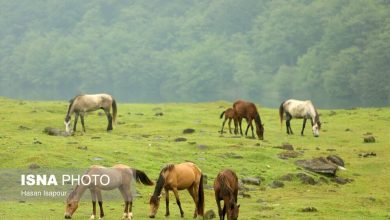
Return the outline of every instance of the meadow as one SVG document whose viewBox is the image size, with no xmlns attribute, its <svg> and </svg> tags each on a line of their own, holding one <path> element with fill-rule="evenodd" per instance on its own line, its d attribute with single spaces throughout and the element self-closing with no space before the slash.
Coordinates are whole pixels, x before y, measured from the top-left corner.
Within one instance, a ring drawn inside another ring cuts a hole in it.
<svg viewBox="0 0 390 220">
<path fill-rule="evenodd" d="M 313 137 L 310 126 L 306 126 L 305 136 L 298 135 L 302 125 L 302 120 L 292 120 L 292 128 L 296 135 L 287 136 L 284 124 L 282 129 L 279 122 L 278 110 L 258 106 L 265 127 L 264 140 L 252 139 L 219 132 L 222 122 L 218 115 L 232 104 L 224 101 L 204 103 L 129 104 L 119 102 L 117 123 L 110 134 L 105 131 L 107 124 L 106 118 L 95 112 L 88 114 L 85 120 L 86 132 L 81 132 L 81 123 L 76 134 L 68 137 L 50 136 L 43 132 L 45 127 L 64 129 L 63 123 L 68 104 L 66 101 L 29 101 L 0 98 L 0 169 L 18 168 L 26 169 L 32 164 L 37 164 L 41 169 L 48 168 L 52 169 L 75 168 L 86 169 L 93 164 L 110 166 L 119 162 L 144 171 L 154 180 L 158 177 L 160 170 L 165 164 L 192 161 L 200 167 L 207 178 L 205 209 L 217 211 L 213 191 L 210 187 L 217 173 L 225 168 L 230 168 L 236 171 L 239 178 L 254 177 L 262 179 L 260 186 L 247 185 L 249 197 L 238 196 L 241 205 L 239 219 L 390 219 L 390 197 L 389 176 L 390 156 L 388 152 L 390 144 L 390 108 L 319 109 L 322 126 L 319 138 Z M 289 173 L 304 173 L 311 176 L 318 182 L 321 175 L 301 169 L 295 165 L 294 160 L 325 157 L 331 154 L 337 155 L 345 161 L 346 171 L 338 171 L 337 176 L 354 181 L 343 185 L 335 183 L 329 178 L 314 185 L 303 184 L 297 178 L 290 181 L 284 181 L 284 188 L 270 188 L 272 182 Z M 8 200 L 3 198 L 0 202 L 0 219 L 63 219 L 65 198 L 54 201 L 36 200 Z M 149 197 L 155 188 L 137 184 L 137 191 L 139 195 L 134 202 L 133 211 L 134 219 L 149 219 Z M 119 219 L 122 215 L 123 203 L 120 199 L 104 201 L 105 219 Z M 72 219 L 88 219 L 91 213 L 91 207 L 87 192 Z M 171 193 L 170 218 L 164 217 L 166 203 L 162 203 L 155 219 L 180 219 L 179 212 Z M 290 143 L 301 154 L 298 158 L 280 159 L 277 155 L 284 151 L 278 147 L 284 143 Z M 194 205 L 186 190 L 180 196 L 185 214 L 184 219 L 192 219 Z M 376 143 L 363 143 L 363 137 L 370 132 L 376 139 Z M 315 207 L 317 212 L 302 212 L 305 207 Z M 191 134 L 183 134 L 183 129 L 192 128 L 196 131 Z M 358 155 L 374 151 L 376 156 L 363 157 Z M 186 138 L 186 141 L 176 142 L 179 137 Z M 0 186 L 2 193 L 8 189 Z M 160 111 L 164 115 L 156 116 Z"/>
</svg>

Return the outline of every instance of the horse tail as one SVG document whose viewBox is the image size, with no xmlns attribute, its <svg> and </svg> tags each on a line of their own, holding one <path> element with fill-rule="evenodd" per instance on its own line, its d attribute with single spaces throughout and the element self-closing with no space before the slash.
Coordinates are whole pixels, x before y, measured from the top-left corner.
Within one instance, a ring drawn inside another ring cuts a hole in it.
<svg viewBox="0 0 390 220">
<path fill-rule="evenodd" d="M 198 215 L 203 216 L 204 214 L 204 195 L 203 178 L 203 174 L 201 174 L 200 182 L 199 183 L 198 196 L 197 213 Z"/>
<path fill-rule="evenodd" d="M 116 102 L 114 98 L 112 98 L 112 102 L 113 114 L 113 118 L 112 120 L 115 124 L 116 120 L 117 112 L 117 107 Z"/>
<path fill-rule="evenodd" d="M 222 119 L 225 113 L 225 111 L 223 111 L 220 115 L 220 119 Z"/>
<path fill-rule="evenodd" d="M 285 102 L 282 102 L 279 108 L 279 114 L 281 127 L 282 129 L 283 120 L 284 110 L 284 106 L 283 106 Z"/>
<path fill-rule="evenodd" d="M 142 171 L 136 169 L 132 169 L 133 173 L 135 173 L 135 175 L 134 175 L 137 182 L 140 182 L 145 185 L 154 185 L 153 181 L 150 180 L 146 174 Z"/>
</svg>

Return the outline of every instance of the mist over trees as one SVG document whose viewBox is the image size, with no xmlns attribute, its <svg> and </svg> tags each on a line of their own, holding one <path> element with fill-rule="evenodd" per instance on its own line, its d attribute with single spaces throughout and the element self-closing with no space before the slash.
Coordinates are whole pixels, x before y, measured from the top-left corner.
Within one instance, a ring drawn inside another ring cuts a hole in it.
<svg viewBox="0 0 390 220">
<path fill-rule="evenodd" d="M 250 99 L 264 106 L 277 106 L 286 98 L 311 99 L 320 107 L 385 106 L 390 106 L 390 0 L 329 0 L 325 1 L 303 0 L 200 0 L 196 1 L 164 0 L 0 0 L 0 95 L 15 98 L 38 99 L 68 99 L 79 93 L 92 93 L 105 92 L 113 94 L 119 101 L 134 102 L 191 102 L 221 100 L 233 101 L 238 98 Z"/>
</svg>

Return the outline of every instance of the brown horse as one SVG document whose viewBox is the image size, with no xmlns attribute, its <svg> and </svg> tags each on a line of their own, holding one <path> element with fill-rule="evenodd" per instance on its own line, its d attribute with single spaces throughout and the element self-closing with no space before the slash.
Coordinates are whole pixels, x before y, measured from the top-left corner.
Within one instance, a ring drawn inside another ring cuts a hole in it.
<svg viewBox="0 0 390 220">
<path fill-rule="evenodd" d="M 178 190 L 182 190 L 187 189 L 193 199 L 196 206 L 194 214 L 194 218 L 204 215 L 204 199 L 203 180 L 203 176 L 200 169 L 193 163 L 189 162 L 178 164 L 170 164 L 164 167 L 161 171 L 158 179 L 156 185 L 154 192 L 150 199 L 150 213 L 149 217 L 154 218 L 156 214 L 159 207 L 162 189 L 165 188 L 166 204 L 166 212 L 165 216 L 169 216 L 169 190 L 172 190 L 176 198 L 176 202 L 180 210 L 181 217 L 185 216 L 184 215 L 179 197 Z"/>
<path fill-rule="evenodd" d="M 221 134 L 223 134 L 223 131 L 226 121 L 229 120 L 228 122 L 229 130 L 230 134 L 232 134 L 231 127 L 231 122 L 233 119 L 235 128 L 234 131 L 236 135 L 237 130 L 236 132 L 237 122 L 236 115 L 233 109 L 231 108 L 229 108 L 227 109 L 221 113 L 220 118 L 221 119 L 225 116 L 224 120 L 222 124 Z"/>
<path fill-rule="evenodd" d="M 70 100 L 70 104 L 69 105 L 67 114 L 64 121 L 66 132 L 70 132 L 71 117 L 74 112 L 75 118 L 74 123 L 73 132 L 75 132 L 78 119 L 79 115 L 80 117 L 82 126 L 85 133 L 84 119 L 85 112 L 95 111 L 99 109 L 103 109 L 107 117 L 108 122 L 107 131 L 111 131 L 113 129 L 112 124 L 116 120 L 117 110 L 116 102 L 114 98 L 110 95 L 106 94 L 95 94 L 93 95 L 79 95 Z M 112 116 L 110 112 L 112 106 Z"/>
<path fill-rule="evenodd" d="M 256 131 L 257 135 L 260 140 L 263 140 L 264 136 L 264 124 L 262 124 L 260 116 L 254 103 L 249 102 L 241 100 L 237 100 L 239 101 L 234 102 L 233 107 L 234 110 L 236 115 L 240 130 L 240 134 L 243 135 L 242 130 L 242 119 L 245 118 L 248 124 L 247 127 L 245 134 L 247 137 L 247 133 L 250 126 L 251 128 L 252 132 L 252 136 L 254 139 L 254 134 L 253 129 L 252 120 L 254 120 L 256 125 Z"/>
<path fill-rule="evenodd" d="M 94 165 L 83 175 L 79 185 L 71 192 L 67 199 L 65 210 L 65 219 L 70 219 L 78 207 L 78 204 L 82 196 L 87 189 L 89 189 L 91 193 L 93 210 L 90 219 L 95 219 L 96 213 L 96 198 L 97 198 L 100 210 L 100 219 L 104 218 L 103 204 L 102 199 L 101 190 L 110 190 L 118 188 L 122 195 L 125 203 L 125 207 L 123 217 L 122 219 L 132 219 L 132 202 L 133 198 L 132 191 L 132 184 L 133 178 L 139 182 L 143 183 L 145 185 L 152 185 L 154 184 L 143 171 L 138 170 L 122 164 L 118 164 L 110 168 L 108 168 L 98 165 Z"/>
<path fill-rule="evenodd" d="M 227 220 L 237 220 L 238 218 L 240 204 L 237 204 L 238 186 L 238 180 L 237 176 L 234 171 L 230 170 L 231 169 L 227 169 L 220 172 L 217 176 L 214 182 L 215 199 L 217 203 L 220 220 L 224 220 L 225 213 L 227 216 Z M 221 210 L 221 200 L 225 201 L 224 202 L 224 206 Z"/>
</svg>

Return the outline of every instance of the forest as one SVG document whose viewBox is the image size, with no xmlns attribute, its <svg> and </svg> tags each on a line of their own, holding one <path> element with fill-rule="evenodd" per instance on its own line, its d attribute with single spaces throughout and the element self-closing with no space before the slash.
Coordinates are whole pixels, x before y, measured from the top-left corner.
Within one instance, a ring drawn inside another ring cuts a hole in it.
<svg viewBox="0 0 390 220">
<path fill-rule="evenodd" d="M 390 0 L 329 0 L 325 1 L 305 0 L 170 0 L 14 0 L 0 0 L 0 96 L 23 99 L 44 100 L 70 99 L 76 94 L 110 92 L 118 101 L 143 103 L 160 102 L 205 102 L 219 100 L 232 101 L 239 98 L 252 100 L 263 106 L 276 107 L 286 98 L 311 99 L 317 106 L 328 108 L 374 107 L 390 105 Z"/>
</svg>

